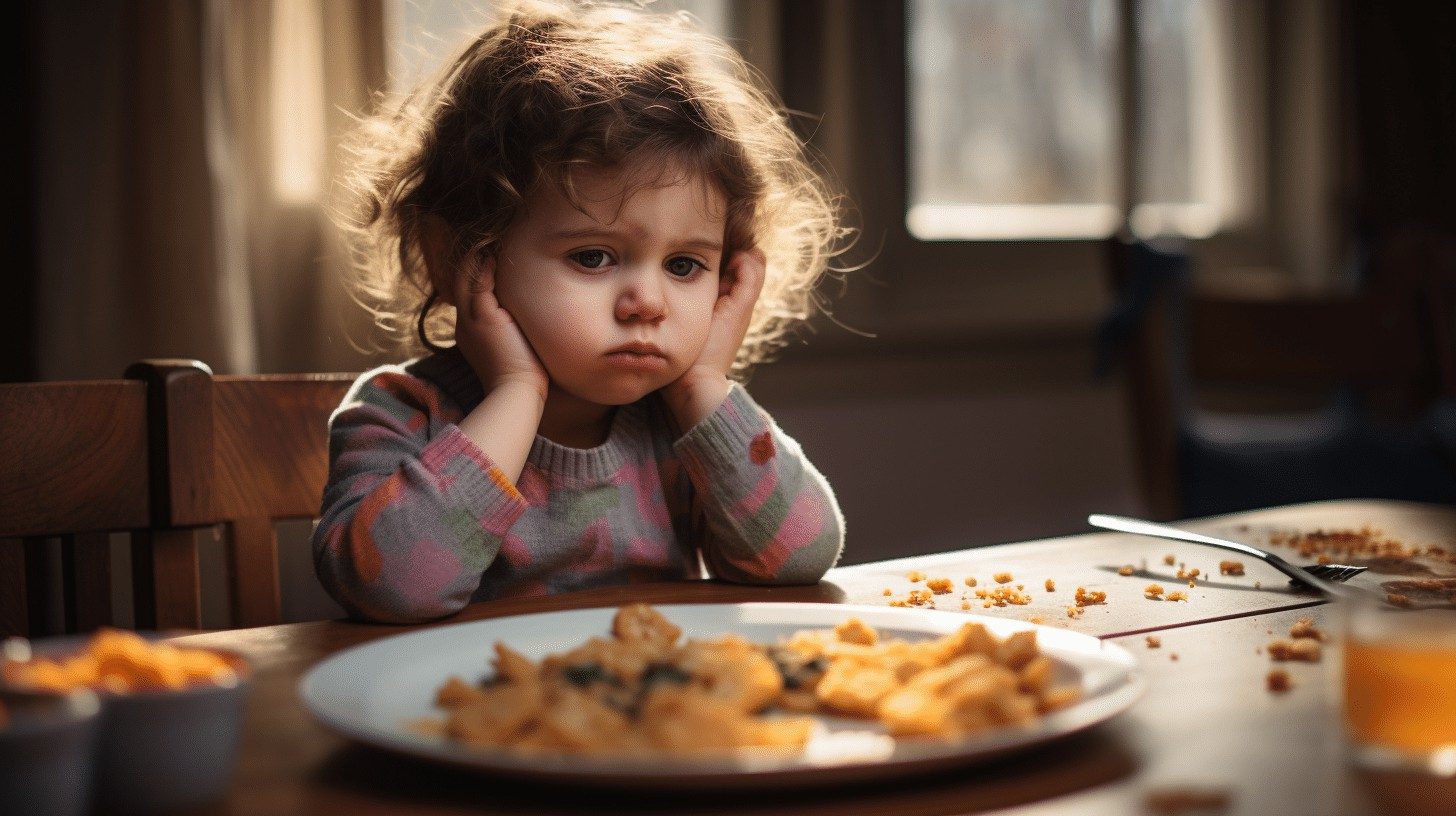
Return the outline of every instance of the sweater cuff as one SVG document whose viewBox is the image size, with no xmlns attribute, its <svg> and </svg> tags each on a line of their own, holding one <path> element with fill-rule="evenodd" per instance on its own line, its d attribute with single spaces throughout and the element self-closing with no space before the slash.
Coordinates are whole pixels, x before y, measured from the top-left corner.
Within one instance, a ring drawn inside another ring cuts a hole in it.
<svg viewBox="0 0 1456 816">
<path fill-rule="evenodd" d="M 527 502 L 504 472 L 471 440 L 457 426 L 448 425 L 421 451 L 421 464 L 440 480 L 441 490 L 464 498 L 463 504 L 488 530 L 500 526 L 499 533 L 509 529 L 525 510 Z"/>
<path fill-rule="evenodd" d="M 771 429 L 766 416 L 741 385 L 735 382 L 731 384 L 727 397 L 714 412 L 692 428 L 674 443 L 674 449 L 687 460 L 706 465 L 741 462 L 745 457 L 744 452 L 750 450 Z"/>
</svg>

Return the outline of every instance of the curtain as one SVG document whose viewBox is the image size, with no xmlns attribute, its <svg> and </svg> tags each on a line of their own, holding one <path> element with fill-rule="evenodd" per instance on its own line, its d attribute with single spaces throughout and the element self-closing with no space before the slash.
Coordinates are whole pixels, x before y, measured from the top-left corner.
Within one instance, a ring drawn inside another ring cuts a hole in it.
<svg viewBox="0 0 1456 816">
<path fill-rule="evenodd" d="M 36 149 L 37 345 L 42 379 L 117 377 L 130 361 L 145 357 L 200 358 L 219 373 L 361 369 L 376 359 L 367 315 L 352 302 L 343 283 L 349 253 L 327 217 L 340 164 L 339 140 L 385 82 L 381 0 L 134 0 L 122 3 L 44 4 L 39 7 Z"/>
</svg>

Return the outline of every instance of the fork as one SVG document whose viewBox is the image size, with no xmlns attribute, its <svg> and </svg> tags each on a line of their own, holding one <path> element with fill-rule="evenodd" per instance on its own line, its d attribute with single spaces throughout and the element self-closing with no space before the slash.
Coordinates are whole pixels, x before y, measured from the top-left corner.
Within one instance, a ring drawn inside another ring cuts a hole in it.
<svg viewBox="0 0 1456 816">
<path fill-rule="evenodd" d="M 1291 578 L 1291 585 L 1305 585 L 1335 597 L 1348 595 L 1351 591 L 1340 583 L 1364 571 L 1365 567 L 1335 564 L 1321 564 L 1299 567 L 1274 554 L 1246 544 L 1193 532 L 1171 526 L 1133 518 L 1103 514 L 1092 514 L 1087 518 L 1090 525 L 1105 529 L 1171 539 L 1206 545 L 1240 553 L 1263 561 Z"/>
</svg>

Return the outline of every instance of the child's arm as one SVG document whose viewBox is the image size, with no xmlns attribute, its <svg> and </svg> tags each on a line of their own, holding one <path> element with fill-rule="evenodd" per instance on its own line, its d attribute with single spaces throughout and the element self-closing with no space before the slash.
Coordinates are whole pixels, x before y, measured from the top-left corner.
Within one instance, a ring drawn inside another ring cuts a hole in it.
<svg viewBox="0 0 1456 816">
<path fill-rule="evenodd" d="M 701 547 L 706 562 L 716 577 L 743 583 L 814 583 L 837 561 L 843 546 L 843 518 L 830 486 L 803 454 L 797 442 L 781 431 L 741 386 L 734 385 L 720 406 L 674 444 L 705 513 L 706 531 Z"/>
<path fill-rule="evenodd" d="M 330 477 L 325 489 L 321 518 L 312 536 L 316 571 L 325 588 L 352 616 L 383 622 L 417 622 L 452 614 L 467 604 L 505 537 L 527 506 L 508 475 L 442 412 L 440 393 L 431 384 L 396 369 L 376 373 L 360 382 L 330 422 Z"/>
<path fill-rule="evenodd" d="M 729 382 L 727 374 L 744 339 L 765 277 L 765 256 L 758 248 L 736 252 L 725 266 L 708 339 L 698 360 L 681 378 L 663 389 L 662 395 L 680 428 L 689 429 L 674 445 L 703 504 L 706 520 L 705 540 L 700 543 L 706 563 L 719 578 L 747 583 L 814 583 L 837 561 L 843 544 L 843 519 L 832 491 L 823 476 L 804 457 L 798 443 L 783 433 L 741 387 Z"/>
</svg>

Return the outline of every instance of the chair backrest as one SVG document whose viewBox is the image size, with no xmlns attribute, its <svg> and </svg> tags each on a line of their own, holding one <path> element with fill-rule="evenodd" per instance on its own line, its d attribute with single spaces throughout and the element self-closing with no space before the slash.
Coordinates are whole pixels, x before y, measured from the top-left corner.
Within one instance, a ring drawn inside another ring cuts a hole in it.
<svg viewBox="0 0 1456 816">
<path fill-rule="evenodd" d="M 314 517 L 319 509 L 327 473 L 328 419 L 357 375 L 351 374 L 216 376 L 198 361 L 157 360 L 138 363 L 127 374 L 147 381 L 153 398 L 153 541 L 160 546 L 154 557 L 178 560 L 195 573 L 196 550 L 186 551 L 192 534 L 200 527 L 219 527 L 224 537 L 232 626 L 268 625 L 282 620 L 275 520 Z M 159 584 L 154 602 L 158 625 L 199 626 L 201 606 L 194 587 L 185 602 L 172 604 Z"/>
<path fill-rule="evenodd" d="M 143 382 L 119 380 L 0 384 L 0 635 L 43 635 L 113 624 L 110 533 L 138 531 L 149 523 L 149 503 L 146 386 Z M 55 569 L 54 547 L 47 542 L 59 537 L 59 570 Z M 56 599 L 54 572 L 60 572 L 60 598 Z M 50 611 L 60 605 L 60 622 Z"/>
<path fill-rule="evenodd" d="M 1185 510 L 1180 492 L 1180 436 L 1191 412 L 1195 385 L 1260 385 L 1312 392 L 1341 390 L 1358 394 L 1369 404 L 1410 415 L 1435 398 L 1456 394 L 1450 354 L 1441 340 L 1450 336 L 1450 321 L 1424 305 L 1424 292 L 1414 288 L 1386 287 L 1350 297 L 1255 299 L 1197 293 L 1191 287 L 1186 256 L 1115 238 L 1109 243 L 1111 279 L 1123 302 L 1126 331 L 1122 351 L 1126 367 L 1130 410 L 1148 513 L 1159 518 L 1181 518 Z"/>
</svg>

